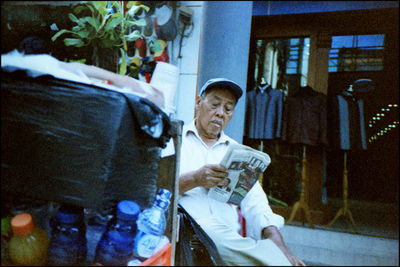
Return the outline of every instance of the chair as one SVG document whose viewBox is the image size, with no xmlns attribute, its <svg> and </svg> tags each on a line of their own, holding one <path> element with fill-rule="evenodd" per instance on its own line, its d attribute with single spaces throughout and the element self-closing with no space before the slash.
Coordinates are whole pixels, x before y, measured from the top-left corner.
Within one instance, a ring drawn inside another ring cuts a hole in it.
<svg viewBox="0 0 400 267">
<path fill-rule="evenodd" d="M 182 206 L 178 204 L 179 228 L 179 236 L 177 242 L 175 258 L 175 262 L 177 266 L 224 266 L 226 265 L 220 256 L 214 243 L 211 239 L 189 214 L 186 211 Z"/>
</svg>

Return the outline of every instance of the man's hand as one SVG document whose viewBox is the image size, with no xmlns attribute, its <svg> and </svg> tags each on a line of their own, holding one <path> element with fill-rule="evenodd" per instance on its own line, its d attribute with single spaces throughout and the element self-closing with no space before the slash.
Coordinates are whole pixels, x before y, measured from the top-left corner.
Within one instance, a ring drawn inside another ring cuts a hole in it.
<svg viewBox="0 0 400 267">
<path fill-rule="evenodd" d="M 209 188 L 222 184 L 222 182 L 228 175 L 228 174 L 225 167 L 219 164 L 208 164 L 197 170 L 194 176 L 196 185 L 198 186 L 202 186 L 206 188 Z"/>
<path fill-rule="evenodd" d="M 280 233 L 278 229 L 274 226 L 270 226 L 263 229 L 262 233 L 262 237 L 271 239 L 280 249 L 284 254 L 292 265 L 295 266 L 306 266 L 306 264 L 301 260 L 292 254 L 286 246 Z"/>
<path fill-rule="evenodd" d="M 183 193 L 196 187 L 201 186 L 208 188 L 218 185 L 222 184 L 224 178 L 228 176 L 228 173 L 226 172 L 226 168 L 219 164 L 207 164 L 199 169 L 191 172 L 186 173 L 181 175 L 179 179 L 179 194 L 183 194 Z"/>
<path fill-rule="evenodd" d="M 295 256 L 290 252 L 289 253 L 285 253 L 285 255 L 288 259 L 289 261 L 292 265 L 293 266 L 306 266 L 306 264 L 301 260 Z"/>
</svg>

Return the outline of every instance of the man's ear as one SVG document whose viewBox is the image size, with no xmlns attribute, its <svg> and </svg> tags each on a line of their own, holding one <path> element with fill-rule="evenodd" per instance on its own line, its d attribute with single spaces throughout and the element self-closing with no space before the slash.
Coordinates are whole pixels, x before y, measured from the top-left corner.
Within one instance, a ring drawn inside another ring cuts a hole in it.
<svg viewBox="0 0 400 267">
<path fill-rule="evenodd" d="M 195 102 L 196 106 L 196 109 L 200 108 L 199 107 L 199 105 L 202 99 L 200 95 L 199 97 L 197 94 Z"/>
</svg>

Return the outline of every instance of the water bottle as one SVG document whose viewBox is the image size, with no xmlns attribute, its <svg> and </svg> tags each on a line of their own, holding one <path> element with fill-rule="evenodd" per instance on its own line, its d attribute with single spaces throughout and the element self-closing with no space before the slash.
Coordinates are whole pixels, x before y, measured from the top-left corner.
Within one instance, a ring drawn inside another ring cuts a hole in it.
<svg viewBox="0 0 400 267">
<path fill-rule="evenodd" d="M 13 217 L 11 221 L 11 225 L 13 233 L 9 243 L 9 256 L 13 264 L 18 265 L 24 265 L 31 266 L 36 265 L 43 266 L 46 264 L 49 242 L 48 234 L 45 230 L 39 227 L 35 226 L 32 216 L 28 213 L 22 213 Z"/>
<path fill-rule="evenodd" d="M 96 264 L 111 266 L 119 266 L 123 265 L 126 266 L 127 262 L 132 259 L 133 254 L 134 240 L 137 230 L 136 221 L 140 212 L 140 207 L 136 202 L 128 200 L 123 200 L 118 203 L 115 217 L 111 220 L 97 245 L 94 260 Z"/>
<path fill-rule="evenodd" d="M 49 265 L 63 266 L 67 266 L 84 264 L 86 260 L 87 249 L 86 230 L 86 226 L 84 220 L 83 208 L 74 205 L 62 204 L 59 209 L 56 215 L 50 219 L 51 235 L 48 260 Z"/>
<path fill-rule="evenodd" d="M 168 208 L 170 202 L 171 192 L 165 189 L 160 189 L 153 204 L 150 208 L 143 210 L 139 215 L 137 223 L 138 228 L 138 232 L 135 239 L 135 243 L 134 254 L 138 259 L 143 260 L 151 257 L 155 253 L 158 248 L 159 244 L 163 239 L 163 234 L 165 230 L 166 226 L 166 218 L 165 214 Z"/>
</svg>

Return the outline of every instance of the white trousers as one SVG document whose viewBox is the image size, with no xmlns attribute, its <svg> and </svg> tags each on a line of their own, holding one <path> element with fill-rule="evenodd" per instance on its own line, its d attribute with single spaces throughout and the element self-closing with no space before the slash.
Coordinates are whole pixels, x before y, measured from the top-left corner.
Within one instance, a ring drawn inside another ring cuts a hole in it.
<svg viewBox="0 0 400 267">
<path fill-rule="evenodd" d="M 198 223 L 214 242 L 220 255 L 226 264 L 230 265 L 245 266 L 267 266 L 271 265 L 276 266 L 290 266 L 291 264 L 281 250 L 269 239 L 256 240 L 249 237 L 243 237 L 233 229 L 213 218 L 204 218 L 197 220 Z"/>
</svg>

